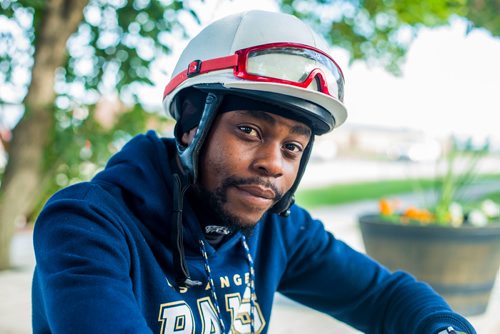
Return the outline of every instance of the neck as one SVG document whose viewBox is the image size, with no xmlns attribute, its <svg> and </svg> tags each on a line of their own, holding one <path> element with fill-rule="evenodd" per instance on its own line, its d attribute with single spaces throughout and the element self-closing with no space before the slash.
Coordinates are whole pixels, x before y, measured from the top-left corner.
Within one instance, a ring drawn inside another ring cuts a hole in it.
<svg viewBox="0 0 500 334">
<path fill-rule="evenodd" d="M 224 221 L 211 207 L 196 191 L 192 186 L 187 192 L 187 198 L 191 206 L 194 210 L 196 214 L 202 228 L 205 232 L 205 227 L 209 225 L 222 226 L 226 226 Z"/>
<path fill-rule="evenodd" d="M 187 198 L 194 210 L 206 239 L 213 248 L 218 248 L 226 237 L 232 234 L 232 229 L 226 225 L 226 224 L 217 213 L 212 210 L 210 205 L 207 205 L 206 201 L 202 199 L 193 188 L 191 188 L 187 193 Z"/>
</svg>

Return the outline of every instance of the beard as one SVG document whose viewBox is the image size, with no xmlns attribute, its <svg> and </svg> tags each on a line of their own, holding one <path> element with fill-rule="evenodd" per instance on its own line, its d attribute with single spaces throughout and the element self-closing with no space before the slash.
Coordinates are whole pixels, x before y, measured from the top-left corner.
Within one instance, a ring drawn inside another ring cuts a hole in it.
<svg viewBox="0 0 500 334">
<path fill-rule="evenodd" d="M 201 206 L 203 212 L 209 211 L 209 219 L 214 221 L 217 225 L 229 227 L 232 232 L 241 231 L 245 236 L 249 237 L 253 232 L 257 224 L 261 217 L 256 221 L 244 221 L 244 217 L 240 217 L 232 213 L 224 207 L 228 201 L 227 197 L 228 189 L 231 187 L 236 187 L 240 185 L 246 185 L 250 184 L 255 185 L 261 185 L 272 189 L 275 194 L 274 203 L 277 203 L 284 195 L 272 184 L 257 177 L 247 178 L 228 177 L 213 192 L 208 190 L 199 184 L 195 184 L 192 188 L 197 198 L 199 206 Z"/>
</svg>

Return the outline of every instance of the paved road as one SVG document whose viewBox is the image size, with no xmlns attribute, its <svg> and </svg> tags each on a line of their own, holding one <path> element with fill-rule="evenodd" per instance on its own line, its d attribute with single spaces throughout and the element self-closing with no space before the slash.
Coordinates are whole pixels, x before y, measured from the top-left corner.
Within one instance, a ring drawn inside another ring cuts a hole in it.
<svg viewBox="0 0 500 334">
<path fill-rule="evenodd" d="M 343 183 L 356 181 L 356 182 L 372 180 L 397 179 L 407 178 L 412 179 L 420 177 L 433 177 L 444 171 L 445 165 L 432 162 L 417 163 L 408 161 L 388 161 L 366 160 L 342 159 L 335 159 L 330 161 L 314 161 L 308 165 L 301 183 L 301 187 L 315 187 L 325 185 L 331 183 Z M 489 157 L 481 160 L 477 167 L 477 172 L 488 173 L 500 173 L 500 157 Z"/>
</svg>

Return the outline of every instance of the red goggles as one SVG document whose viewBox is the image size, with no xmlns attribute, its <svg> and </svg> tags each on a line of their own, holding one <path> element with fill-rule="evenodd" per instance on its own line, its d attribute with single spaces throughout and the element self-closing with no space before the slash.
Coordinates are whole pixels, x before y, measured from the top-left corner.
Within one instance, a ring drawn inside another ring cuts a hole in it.
<svg viewBox="0 0 500 334">
<path fill-rule="evenodd" d="M 233 55 L 201 61 L 196 59 L 189 64 L 188 69 L 178 74 L 169 82 L 164 91 L 164 97 L 170 93 L 183 82 L 189 78 L 197 75 L 214 71 L 233 68 L 234 75 L 239 78 L 251 81 L 266 82 L 284 84 L 319 91 L 343 102 L 344 80 L 341 69 L 329 55 L 318 49 L 307 45 L 287 43 L 272 43 L 238 50 Z"/>
</svg>

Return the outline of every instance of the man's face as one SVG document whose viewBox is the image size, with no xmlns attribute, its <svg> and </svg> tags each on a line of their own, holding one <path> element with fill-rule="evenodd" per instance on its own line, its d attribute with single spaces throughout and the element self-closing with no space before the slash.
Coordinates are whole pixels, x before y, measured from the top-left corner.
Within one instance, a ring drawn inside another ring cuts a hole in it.
<svg viewBox="0 0 500 334">
<path fill-rule="evenodd" d="M 244 229 L 252 228 L 259 221 L 263 214 L 277 202 L 292 186 L 296 178 L 302 155 L 310 139 L 311 133 L 310 129 L 302 123 L 269 113 L 256 111 L 234 111 L 221 114 L 216 118 L 203 148 L 199 163 L 201 192 L 209 194 L 211 204 L 216 213 L 224 216 L 223 220 Z"/>
</svg>

